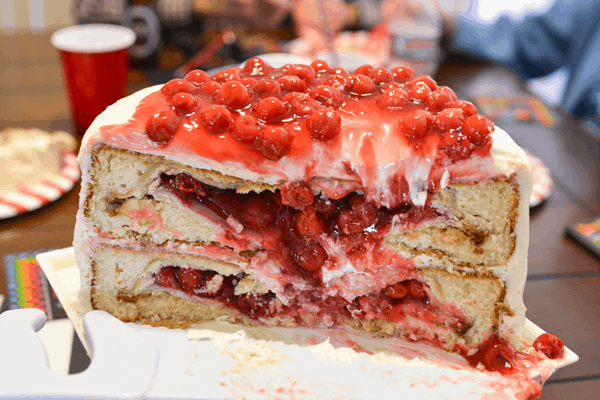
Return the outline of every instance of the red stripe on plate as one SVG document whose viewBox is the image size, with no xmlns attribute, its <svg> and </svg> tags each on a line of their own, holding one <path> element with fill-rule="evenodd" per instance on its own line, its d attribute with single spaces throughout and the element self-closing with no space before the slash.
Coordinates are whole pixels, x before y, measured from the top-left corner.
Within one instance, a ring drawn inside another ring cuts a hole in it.
<svg viewBox="0 0 600 400">
<path fill-rule="evenodd" d="M 15 209 L 17 213 L 21 214 L 29 211 L 29 209 L 28 209 L 22 205 L 5 199 L 1 197 L 0 198 L 0 204 L 2 204 L 11 207 Z"/>
<path fill-rule="evenodd" d="M 29 187 L 23 184 L 21 184 L 16 186 L 16 188 L 18 192 L 38 199 L 44 204 L 48 204 L 50 201 L 50 199 L 44 195 L 37 192 L 36 192 Z"/>
<path fill-rule="evenodd" d="M 51 187 L 57 190 L 62 194 L 66 193 L 65 192 L 64 188 L 57 183 L 49 180 L 41 180 L 40 183 L 46 186 Z"/>
</svg>

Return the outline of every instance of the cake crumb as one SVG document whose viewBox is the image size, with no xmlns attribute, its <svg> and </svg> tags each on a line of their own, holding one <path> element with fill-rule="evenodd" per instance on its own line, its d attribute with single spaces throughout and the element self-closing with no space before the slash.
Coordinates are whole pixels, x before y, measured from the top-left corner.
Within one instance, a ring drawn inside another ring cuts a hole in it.
<svg viewBox="0 0 600 400">
<path fill-rule="evenodd" d="M 236 373 L 241 373 L 243 369 L 254 369 L 258 368 L 265 369 L 279 364 L 284 358 L 282 354 L 277 350 L 260 342 L 250 343 L 246 342 L 234 350 L 226 351 L 237 362 L 236 365 L 229 369 L 229 372 Z"/>
</svg>

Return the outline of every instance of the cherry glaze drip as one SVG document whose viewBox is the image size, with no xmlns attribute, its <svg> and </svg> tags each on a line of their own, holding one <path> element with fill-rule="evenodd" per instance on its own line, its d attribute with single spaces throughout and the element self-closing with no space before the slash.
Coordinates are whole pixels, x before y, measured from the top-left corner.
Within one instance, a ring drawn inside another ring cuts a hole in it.
<svg viewBox="0 0 600 400">
<path fill-rule="evenodd" d="M 102 140 L 126 148 L 160 154 L 188 154 L 223 164 L 234 162 L 255 173 L 279 176 L 284 181 L 305 181 L 321 176 L 354 181 L 362 188 L 369 200 L 379 205 L 394 207 L 404 202 L 389 190 L 394 181 L 412 181 L 411 192 L 437 189 L 445 169 L 474 155 L 490 158 L 492 123 L 476 113 L 476 109 L 470 102 L 458 101 L 452 89 L 440 87 L 428 76 L 415 77 L 410 68 L 396 68 L 390 71 L 384 68 L 360 67 L 354 75 L 342 69 L 332 69 L 320 60 L 310 66 L 289 64 L 276 69 L 259 59 L 251 59 L 243 68 L 233 67 L 212 76 L 200 71 L 193 71 L 184 78 L 171 80 L 160 90 L 144 98 L 130 120 L 122 125 L 102 128 Z M 480 172 L 483 179 L 496 177 L 497 172 Z M 428 176 L 411 176 L 415 168 L 425 171 Z M 120 134 L 128 131 L 127 139 Z M 349 170 L 342 165 L 348 162 Z"/>
</svg>

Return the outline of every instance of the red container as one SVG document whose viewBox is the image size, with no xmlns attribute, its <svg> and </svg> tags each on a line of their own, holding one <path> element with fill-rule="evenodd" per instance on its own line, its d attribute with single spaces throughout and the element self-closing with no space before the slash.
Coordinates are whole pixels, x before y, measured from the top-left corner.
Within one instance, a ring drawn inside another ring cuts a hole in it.
<svg viewBox="0 0 600 400">
<path fill-rule="evenodd" d="M 115 25 L 91 24 L 74 26 L 57 31 L 52 37 L 51 42 L 59 51 L 60 58 L 67 95 L 76 131 L 79 135 L 83 135 L 96 117 L 109 106 L 125 95 L 129 65 L 129 47 L 135 42 L 135 34 L 130 29 Z"/>
</svg>

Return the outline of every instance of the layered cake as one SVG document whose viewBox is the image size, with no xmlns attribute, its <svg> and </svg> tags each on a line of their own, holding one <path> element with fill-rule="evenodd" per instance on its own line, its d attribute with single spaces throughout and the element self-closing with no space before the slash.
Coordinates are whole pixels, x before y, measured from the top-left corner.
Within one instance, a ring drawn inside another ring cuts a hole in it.
<svg viewBox="0 0 600 400">
<path fill-rule="evenodd" d="M 528 158 L 505 132 L 477 113 L 476 108 L 427 76 L 416 77 L 410 68 L 385 69 L 363 66 L 351 74 L 320 61 L 274 68 L 258 58 L 211 75 L 200 71 L 139 92 L 116 103 L 97 118 L 84 137 L 79 158 L 83 174 L 81 197 L 74 244 L 82 281 L 82 295 L 96 309 L 106 311 L 124 321 L 139 321 L 156 326 L 183 327 L 218 317 L 239 324 L 322 327 L 349 325 L 385 336 L 398 336 L 472 354 L 492 342 L 518 348 L 517 330 L 526 321 L 522 293 L 526 277 L 528 238 L 528 202 L 532 186 Z"/>
</svg>

